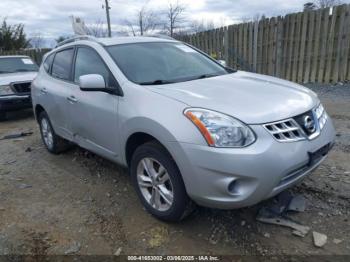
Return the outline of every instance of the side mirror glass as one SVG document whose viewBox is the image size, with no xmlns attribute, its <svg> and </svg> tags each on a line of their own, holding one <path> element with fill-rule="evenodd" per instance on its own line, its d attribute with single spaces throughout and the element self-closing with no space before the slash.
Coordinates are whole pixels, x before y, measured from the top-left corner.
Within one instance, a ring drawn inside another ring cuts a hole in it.
<svg viewBox="0 0 350 262">
<path fill-rule="evenodd" d="M 106 84 L 104 79 L 101 75 L 97 74 L 90 74 L 86 75 L 83 75 L 79 77 L 79 85 L 81 90 L 86 91 L 101 91 L 106 88 Z"/>
</svg>

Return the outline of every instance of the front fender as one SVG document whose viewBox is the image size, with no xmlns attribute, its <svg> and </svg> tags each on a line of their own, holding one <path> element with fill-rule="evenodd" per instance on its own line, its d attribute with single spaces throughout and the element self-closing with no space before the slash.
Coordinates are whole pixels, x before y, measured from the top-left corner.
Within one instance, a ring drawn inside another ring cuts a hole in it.
<svg viewBox="0 0 350 262">
<path fill-rule="evenodd" d="M 122 147 L 122 160 L 124 165 L 128 164 L 127 163 L 125 154 L 125 150 L 128 139 L 135 133 L 144 133 L 149 135 L 153 137 L 159 141 L 170 153 L 172 153 L 170 148 L 166 145 L 171 142 L 177 141 L 175 136 L 168 129 L 158 122 L 148 118 L 144 117 L 136 117 L 126 121 L 123 125 L 121 130 L 122 140 L 121 149 Z"/>
</svg>

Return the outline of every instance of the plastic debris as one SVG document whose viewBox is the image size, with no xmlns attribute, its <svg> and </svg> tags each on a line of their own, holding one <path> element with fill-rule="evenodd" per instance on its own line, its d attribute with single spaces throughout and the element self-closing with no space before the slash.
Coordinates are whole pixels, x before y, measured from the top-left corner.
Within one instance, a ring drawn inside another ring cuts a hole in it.
<svg viewBox="0 0 350 262">
<path fill-rule="evenodd" d="M 279 214 L 277 214 L 266 208 L 261 208 L 258 215 L 256 218 L 258 222 L 259 221 L 265 223 L 277 225 L 292 228 L 294 233 L 295 234 L 302 237 L 306 236 L 310 229 L 310 227 L 302 225 L 290 219 Z M 299 232 L 295 232 L 294 232 L 295 231 L 297 231 Z"/>
<path fill-rule="evenodd" d="M 34 133 L 32 132 L 22 132 L 14 134 L 4 136 L 1 138 L 0 139 L 1 140 L 11 139 L 15 139 L 23 137 L 32 135 Z"/>
<path fill-rule="evenodd" d="M 325 235 L 314 231 L 313 234 L 314 245 L 317 247 L 321 247 L 325 245 L 327 242 L 327 236 Z"/>
<path fill-rule="evenodd" d="M 293 197 L 290 202 L 288 206 L 287 211 L 291 211 L 304 212 L 306 207 L 306 203 L 305 199 L 302 195 L 298 195 L 294 197 Z"/>
</svg>

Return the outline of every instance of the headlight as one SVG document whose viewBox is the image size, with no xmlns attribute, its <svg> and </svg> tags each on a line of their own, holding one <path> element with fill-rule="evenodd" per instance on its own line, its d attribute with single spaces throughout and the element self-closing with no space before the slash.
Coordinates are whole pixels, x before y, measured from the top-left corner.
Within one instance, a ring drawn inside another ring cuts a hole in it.
<svg viewBox="0 0 350 262">
<path fill-rule="evenodd" d="M 0 95 L 7 95 L 14 94 L 14 93 L 9 85 L 5 85 L 1 86 L 0 84 Z"/>
<path fill-rule="evenodd" d="M 232 147 L 244 147 L 249 145 L 253 143 L 256 139 L 254 134 L 252 130 L 246 125 L 240 121 L 234 118 L 224 114 L 213 111 L 197 108 L 191 108 L 184 111 L 184 113 L 196 126 L 202 134 L 207 142 L 209 146 L 218 147 L 223 147 L 227 148 Z"/>
</svg>

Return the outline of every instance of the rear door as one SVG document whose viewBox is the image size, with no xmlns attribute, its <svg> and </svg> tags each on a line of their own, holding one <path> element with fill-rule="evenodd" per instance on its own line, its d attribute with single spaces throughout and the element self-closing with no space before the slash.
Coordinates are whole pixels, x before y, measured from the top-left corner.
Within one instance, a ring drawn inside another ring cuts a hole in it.
<svg viewBox="0 0 350 262">
<path fill-rule="evenodd" d="M 42 87 L 40 92 L 43 97 L 42 101 L 46 101 L 44 107 L 48 114 L 56 132 L 60 135 L 70 140 L 73 138 L 70 128 L 70 120 L 68 108 L 68 102 L 67 98 L 71 93 L 71 89 L 77 88 L 72 81 L 72 68 L 74 53 L 74 46 L 57 52 L 54 56 L 50 72 L 51 76 L 45 82 L 41 84 Z M 46 67 L 45 70 L 49 70 Z"/>
<path fill-rule="evenodd" d="M 69 115 L 72 120 L 71 126 L 74 134 L 74 139 L 79 145 L 106 157 L 114 160 L 117 156 L 119 140 L 118 139 L 118 105 L 119 97 L 108 93 L 91 91 L 81 91 L 79 87 L 79 77 L 83 75 L 92 74 L 98 74 L 104 77 L 107 86 L 117 88 L 117 83 L 114 77 L 98 53 L 92 48 L 86 46 L 79 46 L 76 51 L 75 66 L 73 79 L 76 85 L 75 93 L 73 94 L 77 101 L 70 109 Z"/>
</svg>

